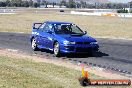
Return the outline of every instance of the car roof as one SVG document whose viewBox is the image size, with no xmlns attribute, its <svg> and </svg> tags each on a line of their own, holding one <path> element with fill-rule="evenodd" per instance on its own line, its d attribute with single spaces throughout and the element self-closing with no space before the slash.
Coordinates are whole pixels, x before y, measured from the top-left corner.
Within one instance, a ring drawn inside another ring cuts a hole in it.
<svg viewBox="0 0 132 88">
<path fill-rule="evenodd" d="M 46 21 L 46 23 L 55 24 L 73 24 L 71 22 L 67 22 L 55 21 Z"/>
</svg>

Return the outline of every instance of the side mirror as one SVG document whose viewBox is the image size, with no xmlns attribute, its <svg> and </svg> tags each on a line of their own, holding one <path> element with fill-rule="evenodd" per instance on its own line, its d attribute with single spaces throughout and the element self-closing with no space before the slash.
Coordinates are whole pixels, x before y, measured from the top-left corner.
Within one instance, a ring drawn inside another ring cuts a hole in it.
<svg viewBox="0 0 132 88">
<path fill-rule="evenodd" d="M 87 31 L 84 31 L 85 36 L 87 33 Z"/>
</svg>

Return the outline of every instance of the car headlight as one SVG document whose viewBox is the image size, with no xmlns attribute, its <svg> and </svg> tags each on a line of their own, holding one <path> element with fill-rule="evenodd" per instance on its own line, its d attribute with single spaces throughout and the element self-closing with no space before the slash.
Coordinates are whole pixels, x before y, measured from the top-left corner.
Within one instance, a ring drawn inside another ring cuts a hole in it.
<svg viewBox="0 0 132 88">
<path fill-rule="evenodd" d="M 66 41 L 62 42 L 66 45 L 69 44 L 75 44 L 75 42 Z"/>
<path fill-rule="evenodd" d="M 89 44 L 98 44 L 98 42 L 92 42 Z"/>
</svg>

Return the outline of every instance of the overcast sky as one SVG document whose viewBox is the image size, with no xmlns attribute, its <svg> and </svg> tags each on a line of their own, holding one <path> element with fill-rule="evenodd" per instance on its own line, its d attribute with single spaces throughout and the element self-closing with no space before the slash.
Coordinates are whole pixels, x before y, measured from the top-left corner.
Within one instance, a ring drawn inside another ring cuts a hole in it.
<svg viewBox="0 0 132 88">
<path fill-rule="evenodd" d="M 108 1 L 117 2 L 126 3 L 132 1 L 132 0 L 110 0 Z"/>
</svg>

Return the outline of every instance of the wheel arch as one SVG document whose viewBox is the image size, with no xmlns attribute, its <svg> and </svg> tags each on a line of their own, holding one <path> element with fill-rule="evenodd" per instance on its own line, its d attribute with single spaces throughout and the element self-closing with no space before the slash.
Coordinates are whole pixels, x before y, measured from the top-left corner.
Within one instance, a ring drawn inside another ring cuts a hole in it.
<svg viewBox="0 0 132 88">
<path fill-rule="evenodd" d="M 32 42 L 32 39 L 36 37 L 32 36 L 30 39 L 30 42 Z"/>
<path fill-rule="evenodd" d="M 56 40 L 55 39 L 53 43 L 53 47 L 54 49 L 54 45 L 56 42 L 60 43 Z"/>
</svg>

